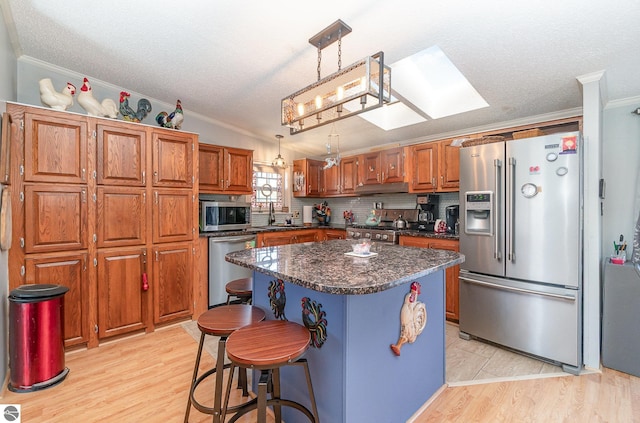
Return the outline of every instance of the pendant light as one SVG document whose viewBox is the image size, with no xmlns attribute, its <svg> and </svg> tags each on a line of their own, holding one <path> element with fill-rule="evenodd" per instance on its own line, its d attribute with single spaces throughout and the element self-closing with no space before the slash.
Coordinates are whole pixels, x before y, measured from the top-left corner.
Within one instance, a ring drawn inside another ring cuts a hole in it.
<svg viewBox="0 0 640 423">
<path fill-rule="evenodd" d="M 278 140 L 278 155 L 271 164 L 275 167 L 281 168 L 283 169 L 287 167 L 287 165 L 285 161 L 282 157 L 280 153 L 280 142 L 283 137 L 283 136 L 278 134 L 276 137 Z"/>
</svg>

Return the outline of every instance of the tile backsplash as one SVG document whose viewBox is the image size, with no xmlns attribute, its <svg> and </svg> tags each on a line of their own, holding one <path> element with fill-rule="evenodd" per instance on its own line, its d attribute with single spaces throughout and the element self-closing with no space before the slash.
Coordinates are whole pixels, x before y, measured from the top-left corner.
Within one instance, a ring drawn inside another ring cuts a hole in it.
<svg viewBox="0 0 640 423">
<path fill-rule="evenodd" d="M 366 196 L 354 197 L 312 198 L 292 198 L 290 213 L 276 215 L 277 223 L 281 223 L 285 217 L 291 215 L 293 211 L 299 211 L 299 218 L 294 219 L 294 224 L 302 224 L 302 212 L 303 206 L 317 204 L 327 200 L 328 205 L 332 211 L 332 225 L 338 226 L 344 224 L 343 211 L 350 210 L 354 213 L 356 222 L 363 223 L 373 207 L 373 202 L 381 202 L 383 207 L 387 209 L 412 209 L 416 208 L 416 194 L 382 194 Z M 438 218 L 444 218 L 445 214 L 445 208 L 450 205 L 459 204 L 459 199 L 457 191 L 452 193 L 443 193 L 437 194 L 439 198 L 439 211 Z M 267 213 L 253 213 L 253 226 L 266 225 Z M 260 223 L 264 220 L 265 223 Z"/>
</svg>

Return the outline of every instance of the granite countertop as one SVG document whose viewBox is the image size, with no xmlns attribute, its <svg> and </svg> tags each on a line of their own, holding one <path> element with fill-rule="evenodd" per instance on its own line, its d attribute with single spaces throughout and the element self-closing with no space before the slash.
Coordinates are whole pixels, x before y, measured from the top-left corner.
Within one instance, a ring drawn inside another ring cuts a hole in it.
<svg viewBox="0 0 640 423">
<path fill-rule="evenodd" d="M 334 229 L 345 230 L 344 225 L 328 226 L 323 226 L 315 225 L 311 226 L 293 225 L 273 225 L 275 226 L 252 227 L 245 230 L 229 231 L 207 232 L 202 232 L 198 235 L 201 237 L 215 237 L 232 236 L 249 235 L 264 232 L 274 232 L 309 229 Z M 458 240 L 459 236 L 454 234 L 446 233 L 440 233 L 421 231 L 408 229 L 399 231 L 400 235 L 405 236 L 422 237 L 440 239 Z"/>
<path fill-rule="evenodd" d="M 226 254 L 226 261 L 317 291 L 341 295 L 361 295 L 383 291 L 412 281 L 419 277 L 462 263 L 465 256 L 454 251 L 407 247 L 390 244 L 375 244 L 372 248 L 378 255 L 366 258 L 348 256 L 344 254 L 352 251 L 353 240 L 334 240 L 328 241 L 249 249 Z"/>
</svg>

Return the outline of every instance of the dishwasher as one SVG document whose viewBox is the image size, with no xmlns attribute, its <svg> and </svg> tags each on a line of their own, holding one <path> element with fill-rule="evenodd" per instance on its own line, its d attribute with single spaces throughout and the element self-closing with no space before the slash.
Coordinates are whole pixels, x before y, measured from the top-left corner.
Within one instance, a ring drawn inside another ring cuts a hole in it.
<svg viewBox="0 0 640 423">
<path fill-rule="evenodd" d="M 235 236 L 209 237 L 209 244 L 208 299 L 210 309 L 214 306 L 226 303 L 227 295 L 225 288 L 226 284 L 233 280 L 252 276 L 252 270 L 230 263 L 225 260 L 225 255 L 231 252 L 238 251 L 255 246 L 255 235 L 241 235 Z"/>
</svg>

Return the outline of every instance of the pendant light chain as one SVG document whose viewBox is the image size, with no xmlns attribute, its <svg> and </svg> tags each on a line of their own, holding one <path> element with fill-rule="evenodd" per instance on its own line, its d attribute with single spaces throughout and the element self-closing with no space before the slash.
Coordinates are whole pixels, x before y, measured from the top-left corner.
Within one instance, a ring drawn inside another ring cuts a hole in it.
<svg viewBox="0 0 640 423">
<path fill-rule="evenodd" d="M 342 32 L 340 29 L 338 32 L 338 71 L 342 70 L 341 69 L 341 38 Z"/>
<path fill-rule="evenodd" d="M 321 53 L 321 49 L 320 45 L 318 45 L 318 49 L 317 68 L 317 80 L 320 81 L 321 77 L 321 58 L 322 54 Z"/>
</svg>

